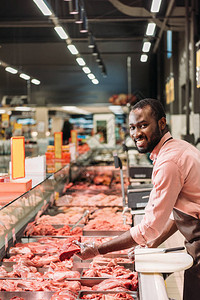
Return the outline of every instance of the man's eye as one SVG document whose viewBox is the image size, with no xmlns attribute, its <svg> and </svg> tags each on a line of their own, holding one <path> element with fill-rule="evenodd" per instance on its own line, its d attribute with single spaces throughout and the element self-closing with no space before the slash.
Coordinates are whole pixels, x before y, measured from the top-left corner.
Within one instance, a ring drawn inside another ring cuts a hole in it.
<svg viewBox="0 0 200 300">
<path fill-rule="evenodd" d="M 134 126 L 130 126 L 130 130 L 134 130 L 136 128 Z"/>
<path fill-rule="evenodd" d="M 139 127 L 142 129 L 146 128 L 147 126 L 147 124 L 143 124 Z"/>
</svg>

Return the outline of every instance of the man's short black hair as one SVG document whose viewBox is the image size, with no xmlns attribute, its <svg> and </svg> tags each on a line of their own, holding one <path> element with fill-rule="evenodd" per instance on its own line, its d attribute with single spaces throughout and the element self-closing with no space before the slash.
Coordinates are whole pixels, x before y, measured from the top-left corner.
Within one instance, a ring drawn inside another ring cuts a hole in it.
<svg viewBox="0 0 200 300">
<path fill-rule="evenodd" d="M 166 117 L 166 116 L 163 105 L 162 104 L 159 100 L 148 98 L 146 98 L 141 100 L 134 105 L 131 110 L 140 109 L 141 109 L 147 106 L 150 106 L 152 111 L 152 115 L 155 117 L 156 121 L 158 121 L 163 117 L 167 118 Z"/>
</svg>

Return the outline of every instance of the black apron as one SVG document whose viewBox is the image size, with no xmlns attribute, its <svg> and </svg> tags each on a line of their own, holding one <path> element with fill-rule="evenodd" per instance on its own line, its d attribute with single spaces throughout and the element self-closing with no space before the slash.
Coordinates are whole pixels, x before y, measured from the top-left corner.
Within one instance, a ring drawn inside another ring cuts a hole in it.
<svg viewBox="0 0 200 300">
<path fill-rule="evenodd" d="M 195 218 L 180 211 L 174 208 L 173 211 L 174 217 L 178 230 L 182 233 L 185 238 L 185 244 L 187 251 L 193 258 L 194 262 L 192 267 L 184 271 L 184 281 L 183 300 L 200 300 L 200 220 Z"/>
</svg>

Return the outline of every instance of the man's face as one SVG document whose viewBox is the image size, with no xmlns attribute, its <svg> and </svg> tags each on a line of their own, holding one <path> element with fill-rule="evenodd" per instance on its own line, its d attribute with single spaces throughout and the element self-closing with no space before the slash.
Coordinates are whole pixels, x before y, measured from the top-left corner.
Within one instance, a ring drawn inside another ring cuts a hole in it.
<svg viewBox="0 0 200 300">
<path fill-rule="evenodd" d="M 159 142 L 163 135 L 161 129 L 161 123 L 164 121 L 163 118 L 157 122 L 155 118 L 152 114 L 150 105 L 143 108 L 142 109 L 138 108 L 132 111 L 131 112 L 129 116 L 130 135 L 134 142 L 139 152 L 142 153 L 152 152 L 152 151 Z"/>
</svg>

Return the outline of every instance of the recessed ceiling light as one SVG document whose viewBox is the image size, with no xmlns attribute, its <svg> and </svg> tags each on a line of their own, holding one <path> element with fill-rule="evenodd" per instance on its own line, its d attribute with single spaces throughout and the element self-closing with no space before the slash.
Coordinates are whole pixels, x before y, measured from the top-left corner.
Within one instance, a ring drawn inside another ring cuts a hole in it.
<svg viewBox="0 0 200 300">
<path fill-rule="evenodd" d="M 56 26 L 55 28 L 54 26 L 54 29 L 57 33 L 61 39 L 68 39 L 68 36 L 64 29 L 60 26 Z"/>
<path fill-rule="evenodd" d="M 144 42 L 142 50 L 144 52 L 149 52 L 151 45 L 151 43 L 149 42 Z"/>
<path fill-rule="evenodd" d="M 94 84 L 98 84 L 99 82 L 96 78 L 92 80 L 93 85 Z"/>
<path fill-rule="evenodd" d="M 155 23 L 149 23 L 147 27 L 146 34 L 148 36 L 153 36 L 154 34 L 155 29 L 156 25 Z"/>
<path fill-rule="evenodd" d="M 17 70 L 11 67 L 6 67 L 5 70 L 10 73 L 15 74 L 19 73 L 18 72 Z"/>
<path fill-rule="evenodd" d="M 151 8 L 151 12 L 155 13 L 159 12 L 161 3 L 162 0 L 153 0 L 152 3 Z"/>
<path fill-rule="evenodd" d="M 84 60 L 80 57 L 76 58 L 77 63 L 81 66 L 85 66 L 86 64 Z"/>
<path fill-rule="evenodd" d="M 71 54 L 75 55 L 79 53 L 77 49 L 74 45 L 71 44 L 67 46 L 67 47 L 71 53 Z"/>
<path fill-rule="evenodd" d="M 85 72 L 84 73 L 88 74 L 92 72 L 91 71 L 88 67 L 84 67 L 81 69 Z"/>
<path fill-rule="evenodd" d="M 36 79 L 32 79 L 31 82 L 32 83 L 36 85 L 39 85 L 40 83 L 40 81 Z"/>
<path fill-rule="evenodd" d="M 142 54 L 140 60 L 142 62 L 146 62 L 148 58 L 149 57 L 145 54 Z"/>
<path fill-rule="evenodd" d="M 32 1 L 36 4 L 43 14 L 43 15 L 48 16 L 52 15 L 52 13 L 47 4 L 45 0 L 34 0 Z"/>
<path fill-rule="evenodd" d="M 18 76 L 23 79 L 28 80 L 30 79 L 30 76 L 26 74 L 22 73 Z"/>
</svg>

